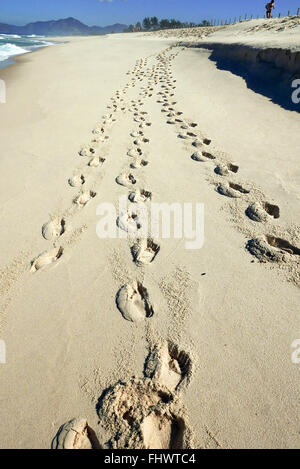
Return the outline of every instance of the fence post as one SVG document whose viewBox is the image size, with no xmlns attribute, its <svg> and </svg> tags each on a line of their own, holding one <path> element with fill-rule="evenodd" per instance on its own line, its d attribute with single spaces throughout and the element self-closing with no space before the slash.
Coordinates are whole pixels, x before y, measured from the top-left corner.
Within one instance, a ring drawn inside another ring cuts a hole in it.
<svg viewBox="0 0 300 469">
<path fill-rule="evenodd" d="M 288 12 L 288 18 L 290 15 L 290 9 Z"/>
<path fill-rule="evenodd" d="M 279 19 L 281 17 L 281 13 L 279 13 L 278 16 Z"/>
<path fill-rule="evenodd" d="M 300 12 L 300 8 L 298 8 L 297 12 L 297 16 L 299 16 Z"/>
<path fill-rule="evenodd" d="M 245 15 L 245 22 L 247 19 L 247 12 Z"/>
</svg>

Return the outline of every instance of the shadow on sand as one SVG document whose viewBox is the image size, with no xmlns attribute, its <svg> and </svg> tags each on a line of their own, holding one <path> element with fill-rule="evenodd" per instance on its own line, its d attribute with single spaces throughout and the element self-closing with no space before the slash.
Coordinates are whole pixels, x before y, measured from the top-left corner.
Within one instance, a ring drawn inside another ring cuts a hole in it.
<svg viewBox="0 0 300 469">
<path fill-rule="evenodd" d="M 274 103 L 289 111 L 300 112 L 300 103 L 293 102 L 292 96 L 300 102 L 300 52 L 297 51 L 293 52 L 283 49 L 267 49 L 261 50 L 244 46 L 232 46 L 221 44 L 204 44 L 203 43 L 191 47 L 208 50 L 210 53 L 209 59 L 216 64 L 217 69 L 228 71 L 244 79 L 248 88 L 255 92 L 268 98 Z M 283 64 L 282 68 L 274 65 L 276 61 Z M 291 87 L 294 81 L 295 87 Z"/>
<path fill-rule="evenodd" d="M 239 76 L 245 80 L 247 87 L 256 93 L 258 93 L 268 98 L 274 103 L 289 111 L 300 112 L 300 103 L 294 103 L 292 99 L 293 92 L 300 100 L 300 73 L 295 74 L 293 75 L 269 63 L 259 62 L 254 63 L 242 61 L 241 62 L 220 57 L 219 54 L 213 51 L 209 58 L 216 63 L 216 67 L 220 70 L 225 70 Z M 292 82 L 298 78 L 299 82 L 298 87 L 299 91 L 295 88 L 292 87 Z"/>
</svg>

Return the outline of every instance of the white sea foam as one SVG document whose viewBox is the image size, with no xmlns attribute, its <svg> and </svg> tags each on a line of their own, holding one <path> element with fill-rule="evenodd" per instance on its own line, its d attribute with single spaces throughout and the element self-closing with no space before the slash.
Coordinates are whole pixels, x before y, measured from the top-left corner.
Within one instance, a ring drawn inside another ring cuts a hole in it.
<svg viewBox="0 0 300 469">
<path fill-rule="evenodd" d="M 38 35 L 32 34 L 30 35 L 25 35 L 25 37 L 30 38 L 41 38 L 46 37 L 42 35 Z"/>
<path fill-rule="evenodd" d="M 1 33 L 1 36 L 3 36 L 3 38 L 8 39 L 10 38 L 15 39 L 19 39 L 22 37 L 19 35 L 11 34 L 7 34 Z"/>
<path fill-rule="evenodd" d="M 48 46 L 56 44 L 55 43 L 48 41 L 41 41 L 41 44 L 44 46 Z"/>
<path fill-rule="evenodd" d="M 14 44 L 8 43 L 7 43 L 3 45 L 0 45 L 0 61 L 7 60 L 9 57 L 18 55 L 23 54 L 29 52 L 29 51 L 25 49 Z"/>
</svg>

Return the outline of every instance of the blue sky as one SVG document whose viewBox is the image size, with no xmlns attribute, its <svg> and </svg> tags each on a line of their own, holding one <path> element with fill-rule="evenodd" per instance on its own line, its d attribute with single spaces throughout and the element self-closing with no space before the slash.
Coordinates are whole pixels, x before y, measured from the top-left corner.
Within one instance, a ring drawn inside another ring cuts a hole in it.
<svg viewBox="0 0 300 469">
<path fill-rule="evenodd" d="M 219 18 L 223 19 L 243 15 L 247 12 L 250 15 L 264 14 L 264 7 L 268 0 L 239 1 L 235 0 L 110 0 L 0 0 L 0 22 L 19 25 L 23 25 L 33 21 L 65 18 L 72 16 L 89 25 L 96 25 L 103 26 L 115 23 L 135 23 L 147 16 L 154 16 L 169 18 L 173 17 L 183 21 L 199 22 L 205 19 Z M 295 14 L 300 4 L 300 0 L 275 0 L 276 6 L 276 11 L 286 15 L 289 9 Z"/>
</svg>

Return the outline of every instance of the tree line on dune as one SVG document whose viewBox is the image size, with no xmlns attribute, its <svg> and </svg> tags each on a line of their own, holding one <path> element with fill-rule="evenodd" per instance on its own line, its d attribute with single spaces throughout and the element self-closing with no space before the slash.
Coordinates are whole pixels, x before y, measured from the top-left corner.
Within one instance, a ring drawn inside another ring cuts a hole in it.
<svg viewBox="0 0 300 469">
<path fill-rule="evenodd" d="M 123 31 L 126 32 L 150 31 L 154 31 L 168 29 L 186 28 L 199 27 L 203 27 L 211 25 L 209 21 L 205 20 L 200 23 L 187 22 L 183 22 L 173 19 L 162 19 L 160 20 L 156 17 L 145 17 L 142 22 L 137 22 L 136 25 L 131 24 L 130 26 Z"/>
</svg>

